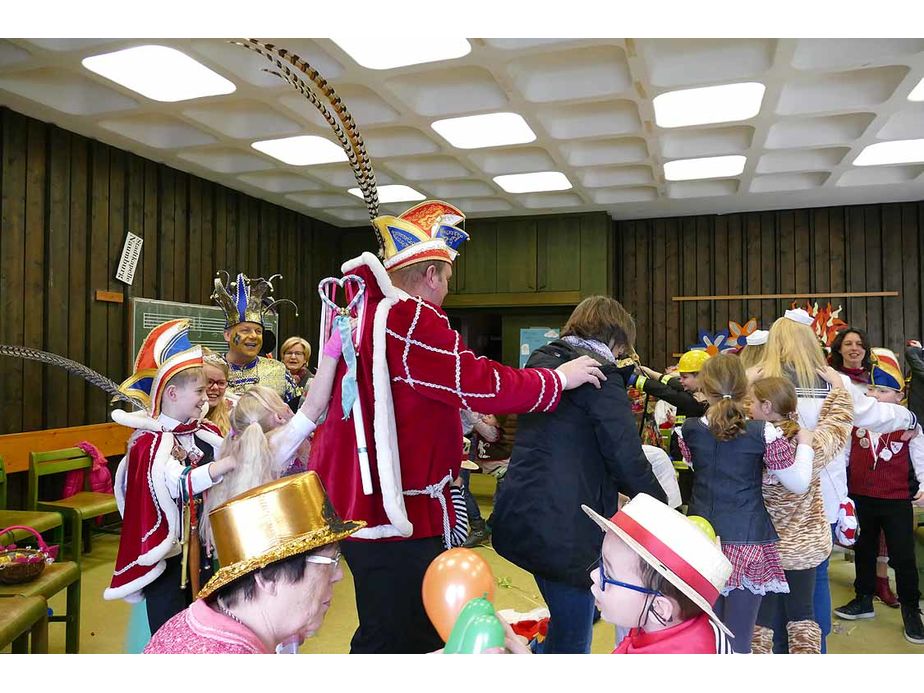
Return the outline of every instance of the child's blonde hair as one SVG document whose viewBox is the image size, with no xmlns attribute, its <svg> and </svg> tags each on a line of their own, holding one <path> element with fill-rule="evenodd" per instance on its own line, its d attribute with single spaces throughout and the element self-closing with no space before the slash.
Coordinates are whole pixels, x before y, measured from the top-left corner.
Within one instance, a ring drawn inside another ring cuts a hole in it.
<svg viewBox="0 0 924 693">
<path fill-rule="evenodd" d="M 769 377 L 756 380 L 751 386 L 751 395 L 761 402 L 769 402 L 774 412 L 779 415 L 784 417 L 783 421 L 774 423 L 788 439 L 793 439 L 800 429 L 797 420 L 797 407 L 798 401 L 795 388 L 788 379 L 781 377 Z"/>
<path fill-rule="evenodd" d="M 763 377 L 787 377 L 786 367 L 790 368 L 795 377 L 797 386 L 806 389 L 815 387 L 818 380 L 817 369 L 827 367 L 822 347 L 812 329 L 808 326 L 783 317 L 776 320 L 771 327 L 763 358 L 760 364 Z"/>
<path fill-rule="evenodd" d="M 270 440 L 275 430 L 281 425 L 280 419 L 285 420 L 291 416 L 291 411 L 274 390 L 263 386 L 254 386 L 239 398 L 230 415 L 230 432 L 216 455 L 216 459 L 231 457 L 237 461 L 237 467 L 221 483 L 210 488 L 205 497 L 202 521 L 200 527 L 201 535 L 208 543 L 212 543 L 211 529 L 208 520 L 208 513 L 230 499 L 262 484 L 272 481 L 280 476 L 270 445 Z"/>
<path fill-rule="evenodd" d="M 766 344 L 758 345 L 747 345 L 738 353 L 743 367 L 746 371 L 752 367 L 760 364 L 763 358 L 766 348 Z"/>
<path fill-rule="evenodd" d="M 231 408 L 226 398 L 222 397 L 218 404 L 214 407 L 210 408 L 205 418 L 215 424 L 220 429 L 223 436 L 227 436 L 230 429 L 230 412 Z M 203 346 L 203 360 L 204 364 L 221 370 L 226 380 L 230 378 L 230 369 L 226 361 L 219 355 L 207 348 Z"/>
<path fill-rule="evenodd" d="M 747 392 L 747 378 L 739 357 L 731 355 L 719 354 L 707 360 L 700 371 L 699 377 L 703 394 L 712 400 L 706 414 L 709 429 L 717 439 L 724 441 L 731 440 L 745 431 L 747 418 L 744 402 Z"/>
</svg>

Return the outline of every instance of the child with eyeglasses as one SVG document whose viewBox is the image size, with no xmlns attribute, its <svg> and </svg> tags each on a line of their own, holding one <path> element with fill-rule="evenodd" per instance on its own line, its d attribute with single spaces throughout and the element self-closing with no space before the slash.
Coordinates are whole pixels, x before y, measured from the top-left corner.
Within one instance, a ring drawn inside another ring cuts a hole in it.
<svg viewBox="0 0 924 693">
<path fill-rule="evenodd" d="M 638 494 L 608 521 L 587 506 L 581 507 L 605 532 L 599 565 L 591 571 L 592 593 L 603 620 L 630 631 L 614 650 L 614 654 L 731 654 L 730 632 L 713 611 L 713 606 L 732 571 L 715 538 L 706 534 L 712 530 L 696 524 L 688 518 L 646 494 Z"/>
</svg>

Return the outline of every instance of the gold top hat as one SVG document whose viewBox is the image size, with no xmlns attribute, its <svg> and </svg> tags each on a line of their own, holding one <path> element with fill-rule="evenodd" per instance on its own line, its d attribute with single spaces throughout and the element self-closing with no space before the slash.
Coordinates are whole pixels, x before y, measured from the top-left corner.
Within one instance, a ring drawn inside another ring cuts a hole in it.
<svg viewBox="0 0 924 693">
<path fill-rule="evenodd" d="M 237 579 L 277 561 L 341 540 L 365 526 L 363 521 L 344 521 L 336 514 L 316 473 L 312 471 L 283 478 L 255 488 L 224 503 L 209 514 L 216 550 L 221 567 L 198 594 L 198 598 L 206 598 L 218 589 Z"/>
</svg>

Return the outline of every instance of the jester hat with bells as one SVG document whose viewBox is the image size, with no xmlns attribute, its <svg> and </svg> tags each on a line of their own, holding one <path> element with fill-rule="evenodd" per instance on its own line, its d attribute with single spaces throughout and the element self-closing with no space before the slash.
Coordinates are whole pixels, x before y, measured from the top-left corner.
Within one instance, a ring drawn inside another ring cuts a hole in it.
<svg viewBox="0 0 924 693">
<path fill-rule="evenodd" d="M 296 318 L 298 315 L 297 305 L 287 299 L 274 300 L 272 295 L 274 290 L 272 281 L 283 276 L 279 274 L 272 275 L 269 279 L 248 277 L 240 272 L 232 282 L 227 271 L 219 271 L 214 281 L 214 288 L 211 298 L 225 313 L 227 329 L 240 323 L 251 322 L 264 327 L 264 317 L 267 312 L 272 313 L 275 306 L 280 303 L 288 303 L 295 307 Z M 222 283 L 221 275 L 226 278 Z"/>
</svg>

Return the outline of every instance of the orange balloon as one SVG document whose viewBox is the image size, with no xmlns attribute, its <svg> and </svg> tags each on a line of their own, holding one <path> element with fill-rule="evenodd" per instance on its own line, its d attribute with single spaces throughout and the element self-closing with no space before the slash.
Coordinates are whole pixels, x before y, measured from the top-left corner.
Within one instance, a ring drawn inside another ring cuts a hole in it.
<svg viewBox="0 0 924 693">
<path fill-rule="evenodd" d="M 494 576 L 487 562 L 472 550 L 463 548 L 454 548 L 440 554 L 429 566 L 423 579 L 422 592 L 423 602 L 428 616 L 442 639 L 447 641 L 460 611 L 469 600 L 487 595 L 488 601 L 493 601 L 495 584 Z"/>
</svg>

